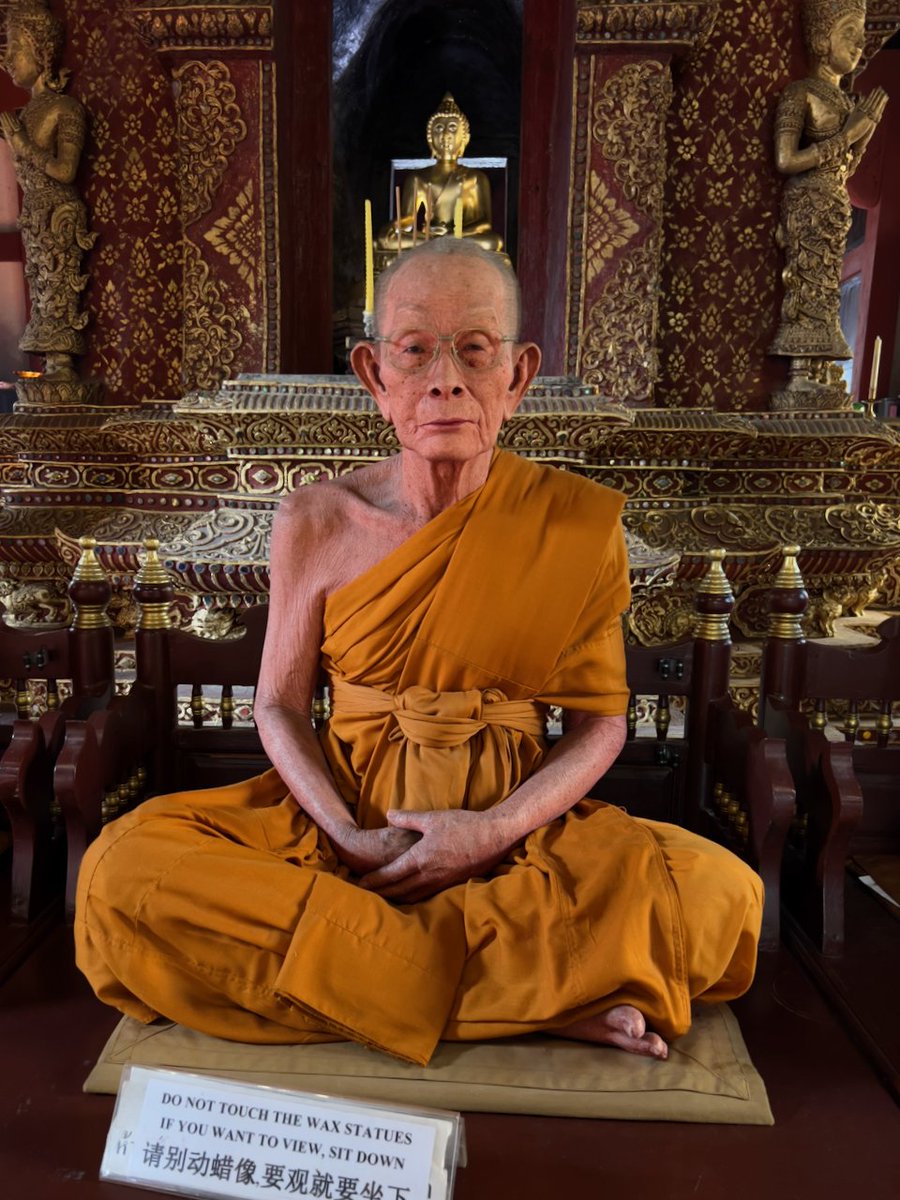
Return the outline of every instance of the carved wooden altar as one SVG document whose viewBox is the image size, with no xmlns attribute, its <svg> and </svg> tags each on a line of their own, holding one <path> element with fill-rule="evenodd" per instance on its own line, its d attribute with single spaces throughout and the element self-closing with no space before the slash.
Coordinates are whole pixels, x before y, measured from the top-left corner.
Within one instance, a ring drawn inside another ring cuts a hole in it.
<svg viewBox="0 0 900 1200">
<path fill-rule="evenodd" d="M 721 545 L 736 594 L 735 627 L 749 639 L 765 631 L 760 598 L 787 541 L 801 543 L 800 565 L 811 595 L 810 628 L 827 633 L 838 614 L 900 604 L 900 439 L 896 429 L 857 413 L 783 415 L 771 412 L 770 396 L 783 381 L 783 364 L 765 355 L 778 311 L 777 180 L 770 152 L 776 94 L 790 78 L 797 35 L 792 0 L 697 0 L 669 3 L 528 0 L 525 9 L 526 60 L 543 80 L 540 52 L 553 54 L 553 104 L 543 83 L 522 100 L 531 121 L 523 144 L 519 263 L 527 308 L 561 377 L 541 379 L 503 434 L 504 445 L 624 489 L 634 572 L 633 636 L 647 642 L 683 636 L 705 551 Z M 324 273 L 298 269 L 285 278 L 284 229 L 300 229 L 286 199 L 279 121 L 300 102 L 280 89 L 285 40 L 297 35 L 295 6 L 217 2 L 182 5 L 146 0 L 98 17 L 96 6 L 73 0 L 67 11 L 72 87 L 93 117 L 84 189 L 98 243 L 90 258 L 88 370 L 107 381 L 105 404 L 0 415 L 0 583 L 8 608 L 26 617 L 56 617 L 81 535 L 92 535 L 114 588 L 114 619 L 121 633 L 131 628 L 130 586 L 143 539 L 156 536 L 176 581 L 184 620 L 199 602 L 225 614 L 265 594 L 271 513 L 284 491 L 392 452 L 392 436 L 361 389 L 348 376 L 277 376 L 300 311 L 291 297 L 304 286 L 312 296 Z M 900 25 L 898 6 L 870 0 L 870 54 Z M 330 228 L 326 218 L 294 255 L 319 254 Z M 546 144 L 567 166 L 547 177 Z"/>
</svg>

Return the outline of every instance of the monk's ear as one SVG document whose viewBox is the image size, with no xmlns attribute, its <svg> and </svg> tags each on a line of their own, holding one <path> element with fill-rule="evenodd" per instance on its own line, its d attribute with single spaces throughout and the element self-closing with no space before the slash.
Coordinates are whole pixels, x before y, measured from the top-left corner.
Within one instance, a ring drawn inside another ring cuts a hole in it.
<svg viewBox="0 0 900 1200">
<path fill-rule="evenodd" d="M 351 351 L 350 360 L 352 368 L 357 377 L 375 401 L 385 419 L 389 421 L 389 416 L 385 410 L 386 400 L 386 388 L 381 377 L 380 364 L 373 343 L 362 341 L 356 344 Z"/>
<path fill-rule="evenodd" d="M 508 390 L 509 395 L 506 407 L 507 416 L 511 415 L 518 407 L 528 388 L 540 368 L 541 358 L 541 351 L 535 343 L 517 343 L 513 350 L 513 375 Z"/>
</svg>

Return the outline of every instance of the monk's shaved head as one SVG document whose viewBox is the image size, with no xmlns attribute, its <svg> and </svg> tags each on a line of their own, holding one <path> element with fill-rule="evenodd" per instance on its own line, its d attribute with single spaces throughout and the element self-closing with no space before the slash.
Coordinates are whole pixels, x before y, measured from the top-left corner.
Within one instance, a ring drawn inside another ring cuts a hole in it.
<svg viewBox="0 0 900 1200">
<path fill-rule="evenodd" d="M 521 297 L 518 281 L 513 270 L 498 253 L 484 249 L 471 239 L 443 236 L 430 239 L 412 249 L 403 251 L 379 276 L 376 282 L 374 304 L 376 334 L 384 334 L 381 323 L 389 291 L 396 280 L 404 273 L 431 260 L 440 259 L 474 260 L 482 262 L 495 271 L 501 283 L 510 321 L 509 336 L 518 337 L 521 323 Z"/>
</svg>

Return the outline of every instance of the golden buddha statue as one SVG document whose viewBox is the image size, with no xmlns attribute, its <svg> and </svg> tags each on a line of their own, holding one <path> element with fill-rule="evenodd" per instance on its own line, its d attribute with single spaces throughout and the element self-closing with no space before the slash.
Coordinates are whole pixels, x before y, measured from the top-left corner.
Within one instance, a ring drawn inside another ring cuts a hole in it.
<svg viewBox="0 0 900 1200">
<path fill-rule="evenodd" d="M 854 96 L 840 86 L 842 79 L 856 71 L 864 48 L 866 0 L 804 0 L 804 27 L 811 68 L 808 76 L 787 86 L 780 100 L 776 120 L 776 164 L 787 177 L 783 193 L 778 239 L 786 260 L 783 275 L 785 289 L 780 324 L 769 353 L 792 358 L 789 391 L 799 403 L 802 393 L 834 393 L 835 360 L 853 357 L 839 324 L 842 263 L 852 212 L 846 183 L 859 164 L 886 106 L 887 94 L 879 87 L 864 97 Z"/>
<path fill-rule="evenodd" d="M 11 148 L 16 174 L 24 196 L 18 223 L 25 251 L 25 273 L 29 286 L 31 316 L 19 344 L 23 351 L 45 356 L 45 378 L 62 382 L 77 380 L 72 357 L 85 352 L 83 332 L 88 318 L 80 309 L 80 296 L 88 278 L 80 272 L 83 252 L 92 246 L 97 235 L 89 233 L 86 209 L 73 185 L 86 134 L 86 113 L 78 101 L 62 94 L 69 72 L 56 70 L 63 44 L 63 26 L 40 0 L 20 0 L 10 8 L 6 21 L 7 49 L 3 66 L 16 85 L 30 91 L 32 97 L 19 114 L 0 112 L 0 131 Z"/>
<path fill-rule="evenodd" d="M 426 131 L 429 147 L 436 161 L 424 174 L 416 174 L 406 179 L 402 191 L 399 219 L 384 226 L 375 242 L 381 251 L 395 251 L 405 249 L 426 238 L 456 234 L 456 216 L 461 210 L 462 226 L 461 236 L 475 239 L 484 249 L 502 251 L 502 239 L 492 228 L 490 183 L 484 173 L 458 164 L 470 138 L 469 122 L 448 92 L 436 112 L 429 118 Z"/>
</svg>

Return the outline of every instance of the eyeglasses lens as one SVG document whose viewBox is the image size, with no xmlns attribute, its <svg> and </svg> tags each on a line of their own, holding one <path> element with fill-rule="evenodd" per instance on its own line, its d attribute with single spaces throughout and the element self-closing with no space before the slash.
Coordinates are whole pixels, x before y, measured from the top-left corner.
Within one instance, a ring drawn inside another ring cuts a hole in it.
<svg viewBox="0 0 900 1200">
<path fill-rule="evenodd" d="M 493 366 L 496 361 L 501 339 L 481 330 L 461 330 L 453 335 L 439 335 L 431 331 L 416 330 L 407 332 L 387 340 L 388 355 L 392 365 L 398 369 L 412 372 L 426 369 L 437 359 L 441 342 L 449 342 L 454 359 L 463 368 L 475 371 L 484 370 Z"/>
</svg>

